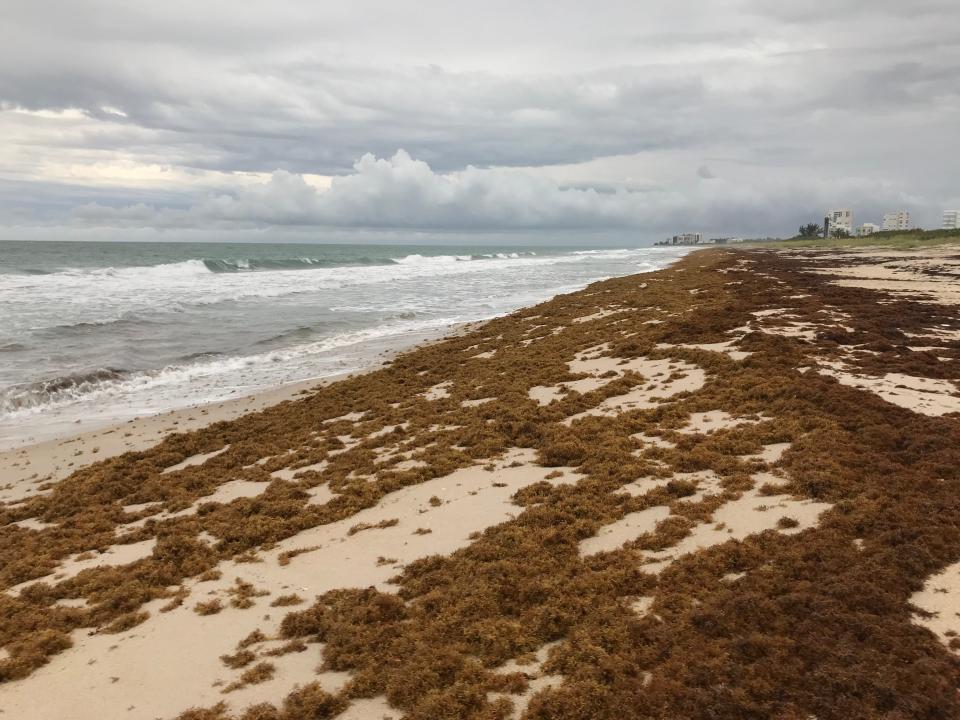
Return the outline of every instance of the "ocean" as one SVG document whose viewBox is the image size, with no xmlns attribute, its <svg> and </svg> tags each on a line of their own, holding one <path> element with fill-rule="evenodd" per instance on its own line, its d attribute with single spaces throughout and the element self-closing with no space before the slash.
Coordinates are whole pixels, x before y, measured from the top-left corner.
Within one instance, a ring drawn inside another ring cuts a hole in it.
<svg viewBox="0 0 960 720">
<path fill-rule="evenodd" d="M 64 242 L 0 242 L 0 445 L 42 439 L 144 415 L 251 394 L 288 383 L 332 376 L 373 365 L 381 353 L 441 335 L 453 324 L 491 318 L 609 277 L 656 270 L 684 253 L 682 248 L 507 248 L 458 246 Z"/>
</svg>

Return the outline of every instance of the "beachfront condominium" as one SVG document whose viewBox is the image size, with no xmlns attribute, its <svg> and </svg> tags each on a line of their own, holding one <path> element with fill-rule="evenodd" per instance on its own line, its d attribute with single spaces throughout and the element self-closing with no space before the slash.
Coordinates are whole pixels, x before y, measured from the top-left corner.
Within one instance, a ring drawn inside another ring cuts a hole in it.
<svg viewBox="0 0 960 720">
<path fill-rule="evenodd" d="M 667 244 L 678 245 L 692 245 L 701 244 L 703 240 L 702 233 L 685 233 L 673 236 Z"/>
<path fill-rule="evenodd" d="M 858 228 L 857 232 L 858 236 L 868 236 L 880 231 L 880 226 L 874 223 L 864 223 Z"/>
<path fill-rule="evenodd" d="M 910 213 L 901 209 L 900 211 L 891 212 L 884 214 L 883 221 L 883 231 L 901 231 L 911 229 Z"/>
<path fill-rule="evenodd" d="M 841 230 L 852 235 L 853 231 L 853 211 L 850 209 L 840 209 L 836 210 L 832 210 L 827 214 L 826 219 L 827 230 L 831 234 L 836 231 Z"/>
<path fill-rule="evenodd" d="M 955 230 L 960 229 L 960 210 L 948 210 L 943 212 L 943 220 L 942 229 L 947 230 Z"/>
</svg>

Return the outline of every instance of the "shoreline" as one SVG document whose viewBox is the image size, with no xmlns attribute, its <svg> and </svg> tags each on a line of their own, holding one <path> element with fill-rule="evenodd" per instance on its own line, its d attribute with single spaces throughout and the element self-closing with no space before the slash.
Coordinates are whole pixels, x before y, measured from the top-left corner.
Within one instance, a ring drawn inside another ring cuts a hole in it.
<svg viewBox="0 0 960 720">
<path fill-rule="evenodd" d="M 386 360 L 430 342 L 434 342 L 449 334 L 486 320 L 478 320 L 439 326 L 431 330 L 419 330 L 396 336 L 393 343 L 371 343 L 370 352 L 364 355 L 355 368 L 318 377 L 307 378 L 277 385 L 265 386 L 250 392 L 240 391 L 224 398 L 188 404 L 184 406 L 126 418 L 103 416 L 88 421 L 58 422 L 54 434 L 38 438 L 35 430 L 21 436 L 0 439 L 0 458 L 5 453 L 57 441 L 68 440 L 72 438 L 124 426 L 135 422 L 170 416 L 170 421 L 182 421 L 195 412 L 205 409 L 226 407 L 228 414 L 221 419 L 232 419 L 238 415 L 229 411 L 236 404 L 245 405 L 249 399 L 277 394 L 279 398 L 272 402 L 280 402 L 289 397 L 287 390 L 301 391 L 312 386 L 322 386 L 359 373 L 370 371 Z M 269 406 L 255 401 L 254 406 L 259 409 Z M 190 429 L 199 429 L 204 424 L 193 424 Z M 57 415 L 57 410 L 45 412 Z"/>
<path fill-rule="evenodd" d="M 660 266 L 679 254 L 644 248 L 545 252 L 542 256 L 498 253 L 475 254 L 466 246 L 437 255 L 437 247 L 422 254 L 381 247 L 372 259 L 360 250 L 324 253 L 319 247 L 303 258 L 266 244 L 249 257 L 230 251 L 222 258 L 198 260 L 196 250 L 130 255 L 139 245 L 128 251 L 94 261 L 83 252 L 38 264 L 51 272 L 35 274 L 17 272 L 34 261 L 17 255 L 9 259 L 13 274 L 4 274 L 0 302 L 11 302 L 12 315 L 0 321 L 1 350 L 10 352 L 0 394 L 0 445 L 2 449 L 71 435 L 138 417 L 262 392 L 286 383 L 332 376 L 373 364 L 382 350 L 394 351 L 440 335 L 452 324 L 485 320 L 581 287 L 594 279 Z M 57 308 L 67 292 L 89 300 Z M 18 298 L 35 298 L 21 312 Z M 87 270 L 60 271 L 72 263 Z M 251 270 L 225 272 L 221 266 Z M 178 307 L 193 309 L 178 316 Z"/>
<path fill-rule="evenodd" d="M 59 481 L 86 465 L 129 452 L 139 452 L 151 448 L 172 433 L 188 433 L 198 431 L 218 422 L 230 421 L 250 413 L 261 411 L 344 380 L 374 371 L 394 357 L 466 332 L 485 320 L 448 325 L 424 336 L 419 333 L 415 341 L 384 350 L 371 357 L 367 365 L 337 374 L 289 383 L 229 399 L 197 404 L 122 421 L 110 421 L 73 433 L 67 433 L 36 442 L 26 440 L 21 444 L 9 446 L 0 444 L 0 503 L 28 498 L 46 483 Z"/>
<path fill-rule="evenodd" d="M 956 658 L 960 605 L 960 330 L 952 278 L 960 271 L 960 248 L 929 258 L 714 249 L 687 255 L 665 270 L 605 280 L 396 355 L 392 362 L 231 420 L 172 435 L 140 453 L 103 459 L 20 502 L 0 506 L 0 608 L 9 620 L 0 630 L 0 710 L 19 718 L 237 720 L 255 703 L 262 718 L 380 720 L 383 716 L 561 718 L 631 706 L 645 716 L 877 717 L 892 713 L 950 717 L 960 712 Z"/>
</svg>

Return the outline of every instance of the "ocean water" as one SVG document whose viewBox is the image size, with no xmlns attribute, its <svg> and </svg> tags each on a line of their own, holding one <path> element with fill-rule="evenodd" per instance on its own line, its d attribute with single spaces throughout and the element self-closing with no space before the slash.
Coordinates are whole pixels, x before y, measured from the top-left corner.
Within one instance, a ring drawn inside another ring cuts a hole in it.
<svg viewBox="0 0 960 720">
<path fill-rule="evenodd" d="M 440 335 L 452 324 L 491 318 L 604 278 L 660 269 L 685 252 L 675 248 L 602 249 L 270 244 L 0 242 L 0 444 L 51 437 L 74 425 L 90 427 L 203 402 L 219 401 L 292 382 L 326 377 L 372 365 L 380 353 Z"/>
</svg>

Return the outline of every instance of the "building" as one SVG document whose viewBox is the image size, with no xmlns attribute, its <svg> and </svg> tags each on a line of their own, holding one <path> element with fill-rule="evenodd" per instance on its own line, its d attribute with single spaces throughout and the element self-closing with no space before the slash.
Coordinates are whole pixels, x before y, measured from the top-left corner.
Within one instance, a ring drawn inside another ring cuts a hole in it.
<svg viewBox="0 0 960 720">
<path fill-rule="evenodd" d="M 667 244 L 676 245 L 693 245 L 702 244 L 703 238 L 702 233 L 686 233 L 673 236 Z"/>
<path fill-rule="evenodd" d="M 830 210 L 825 219 L 825 231 L 828 235 L 832 235 L 834 231 L 841 230 L 851 234 L 853 233 L 853 211 L 849 209 Z"/>
<path fill-rule="evenodd" d="M 880 232 L 880 226 L 876 224 L 872 223 L 864 223 L 857 229 L 857 236 L 864 236 L 871 235 L 876 232 Z"/>
<path fill-rule="evenodd" d="M 910 213 L 902 210 L 900 211 L 886 213 L 883 218 L 883 231 L 902 231 L 911 229 Z"/>
<path fill-rule="evenodd" d="M 960 229 L 960 210 L 951 210 L 949 211 L 944 211 L 942 229 L 947 230 L 953 230 Z"/>
</svg>

